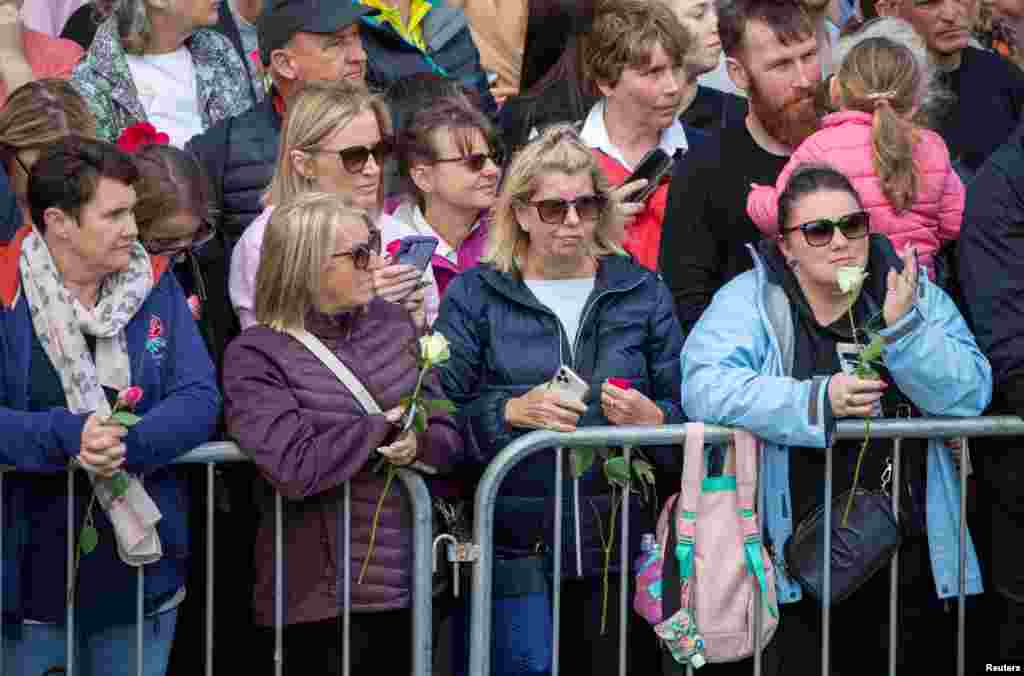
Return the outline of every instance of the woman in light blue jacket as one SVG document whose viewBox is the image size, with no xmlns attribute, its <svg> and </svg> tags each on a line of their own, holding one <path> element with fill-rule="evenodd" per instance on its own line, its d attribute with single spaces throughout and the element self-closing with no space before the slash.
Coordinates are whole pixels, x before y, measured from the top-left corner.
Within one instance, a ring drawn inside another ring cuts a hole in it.
<svg viewBox="0 0 1024 676">
<path fill-rule="evenodd" d="M 783 548 L 801 517 L 824 502 L 824 449 L 830 445 L 837 418 L 866 416 L 880 405 L 886 417 L 908 410 L 928 416 L 975 416 L 985 409 L 991 397 L 991 369 L 953 302 L 919 270 L 911 247 L 901 260 L 883 236 L 869 235 L 870 221 L 847 178 L 829 167 L 807 165 L 795 171 L 778 201 L 780 232 L 752 251 L 755 267 L 720 290 L 687 339 L 682 352 L 683 404 L 688 419 L 747 429 L 764 440 L 761 511 L 776 567 L 781 614 L 779 631 L 765 653 L 766 674 L 819 673 L 820 607 L 785 573 Z M 905 443 L 901 513 L 907 534 L 900 552 L 900 663 L 953 656 L 953 613 L 939 600 L 957 596 L 958 587 L 959 476 L 949 448 L 937 439 L 918 449 Z M 832 674 L 886 672 L 889 575 L 880 573 L 832 610 Z M 844 372 L 843 346 L 866 342 L 865 327 L 876 328 L 885 341 L 882 362 L 889 375 L 882 381 L 862 379 Z M 833 446 L 833 497 L 851 487 L 860 441 L 845 441 Z M 890 459 L 891 443 L 872 440 L 863 458 L 860 487 L 877 490 Z M 868 273 L 859 292 L 842 293 L 837 284 L 837 269 L 860 266 Z M 968 538 L 967 594 L 981 593 L 981 579 L 973 544 Z"/>
</svg>

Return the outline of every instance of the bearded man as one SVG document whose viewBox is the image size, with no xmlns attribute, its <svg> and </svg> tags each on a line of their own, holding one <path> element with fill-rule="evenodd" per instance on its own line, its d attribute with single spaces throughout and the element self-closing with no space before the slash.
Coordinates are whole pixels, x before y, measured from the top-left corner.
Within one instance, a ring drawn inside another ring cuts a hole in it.
<svg viewBox="0 0 1024 676">
<path fill-rule="evenodd" d="M 745 212 L 750 183 L 773 183 L 793 150 L 818 128 L 813 95 L 822 78 L 815 24 L 803 7 L 795 1 L 738 0 L 720 5 L 719 31 L 731 80 L 749 96 L 749 111 L 742 123 L 727 124 L 716 137 L 700 144 L 680 161 L 670 185 L 658 266 L 676 301 L 677 315 L 686 333 L 691 329 L 720 287 L 753 265 L 746 244 L 758 241 L 760 234 Z"/>
</svg>

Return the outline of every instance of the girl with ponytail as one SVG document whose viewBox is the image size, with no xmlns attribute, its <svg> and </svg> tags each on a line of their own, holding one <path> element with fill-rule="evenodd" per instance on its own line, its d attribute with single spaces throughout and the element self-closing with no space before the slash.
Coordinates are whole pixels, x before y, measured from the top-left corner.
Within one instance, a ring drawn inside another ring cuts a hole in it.
<svg viewBox="0 0 1024 676">
<path fill-rule="evenodd" d="M 754 185 L 748 197 L 748 215 L 765 236 L 776 236 L 779 231 L 777 200 L 795 168 L 805 163 L 826 163 L 849 177 L 871 219 L 871 231 L 887 235 L 899 254 L 910 245 L 916 248 L 920 261 L 934 278 L 933 259 L 944 241 L 958 238 L 964 206 L 965 188 L 951 165 L 947 147 L 939 135 L 916 124 L 913 119 L 923 99 L 928 79 L 925 65 L 910 48 L 884 37 L 872 37 L 861 40 L 850 50 L 830 84 L 831 97 L 840 111 L 824 117 L 821 129 L 804 141 L 795 151 L 773 187 Z"/>
</svg>

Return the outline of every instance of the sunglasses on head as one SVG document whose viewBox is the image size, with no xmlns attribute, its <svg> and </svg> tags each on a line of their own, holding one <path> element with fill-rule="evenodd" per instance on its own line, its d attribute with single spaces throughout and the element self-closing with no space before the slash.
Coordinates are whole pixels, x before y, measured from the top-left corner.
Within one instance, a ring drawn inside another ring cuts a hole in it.
<svg viewBox="0 0 1024 676">
<path fill-rule="evenodd" d="M 503 154 L 500 150 L 496 150 L 489 153 L 475 153 L 459 157 L 451 158 L 439 158 L 434 160 L 435 163 L 451 163 L 456 162 L 463 163 L 465 167 L 474 173 L 480 173 L 485 167 L 488 160 L 494 163 L 495 166 L 500 168 L 504 159 Z"/>
<path fill-rule="evenodd" d="M 523 202 L 526 204 L 535 207 L 541 221 L 548 224 L 558 225 L 563 224 L 568 216 L 570 207 L 574 208 L 579 219 L 588 221 L 597 219 L 601 216 L 608 201 L 607 195 L 599 194 L 579 196 L 574 200 L 569 201 L 562 199 L 551 199 Z"/>
<path fill-rule="evenodd" d="M 342 252 L 334 253 L 332 257 L 336 258 L 341 257 L 351 256 L 356 269 L 365 271 L 369 267 L 372 257 L 375 255 L 379 256 L 381 252 L 382 238 L 381 231 L 376 228 L 369 228 L 369 238 L 367 242 L 355 245 L 351 250 Z"/>
<path fill-rule="evenodd" d="M 355 174 L 363 171 L 371 155 L 378 166 L 382 166 L 385 161 L 392 155 L 394 148 L 391 139 L 384 139 L 372 146 L 354 146 L 339 150 L 313 150 L 312 152 L 320 153 L 335 154 L 339 156 L 346 171 Z"/>
<path fill-rule="evenodd" d="M 824 247 L 832 242 L 835 230 L 838 228 L 846 239 L 854 240 L 866 237 L 870 230 L 870 218 L 868 213 L 864 211 L 859 211 L 834 219 L 823 218 L 807 222 L 781 231 L 783 235 L 798 230 L 802 232 L 808 245 L 814 247 Z"/>
</svg>

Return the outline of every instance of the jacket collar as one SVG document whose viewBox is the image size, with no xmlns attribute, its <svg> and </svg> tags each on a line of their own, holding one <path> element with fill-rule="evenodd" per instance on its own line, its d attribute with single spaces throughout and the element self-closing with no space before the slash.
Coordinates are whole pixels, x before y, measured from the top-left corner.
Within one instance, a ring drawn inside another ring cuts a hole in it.
<svg viewBox="0 0 1024 676">
<path fill-rule="evenodd" d="M 839 126 L 848 123 L 854 123 L 870 127 L 873 123 L 873 115 L 865 112 L 850 110 L 845 110 L 839 112 L 831 113 L 822 118 L 820 125 L 821 129 Z"/>
<path fill-rule="evenodd" d="M 12 309 L 16 303 L 20 292 L 20 257 L 23 240 L 32 230 L 32 225 L 26 225 L 19 229 L 12 240 L 0 247 L 0 300 L 6 308 Z M 154 285 L 158 284 L 164 272 L 170 267 L 170 260 L 164 256 L 150 256 Z"/>
<path fill-rule="evenodd" d="M 422 26 L 422 35 L 429 53 L 433 54 L 441 50 L 452 40 L 468 27 L 468 22 L 462 10 L 456 7 L 449 6 L 444 0 L 431 0 L 432 7 L 423 19 Z M 387 24 L 382 22 L 374 16 L 362 16 L 363 26 L 369 28 L 378 34 L 391 36 L 395 41 L 408 45 L 406 41 Z"/>
<path fill-rule="evenodd" d="M 631 262 L 628 257 L 615 255 L 598 256 L 598 268 L 595 281 L 594 294 L 609 293 L 621 293 L 631 290 L 644 282 L 649 272 Z M 526 285 L 518 271 L 508 274 L 500 272 L 489 264 L 481 264 L 480 269 L 481 279 L 495 291 L 516 302 L 541 311 L 550 312 L 538 302 Z"/>
</svg>

